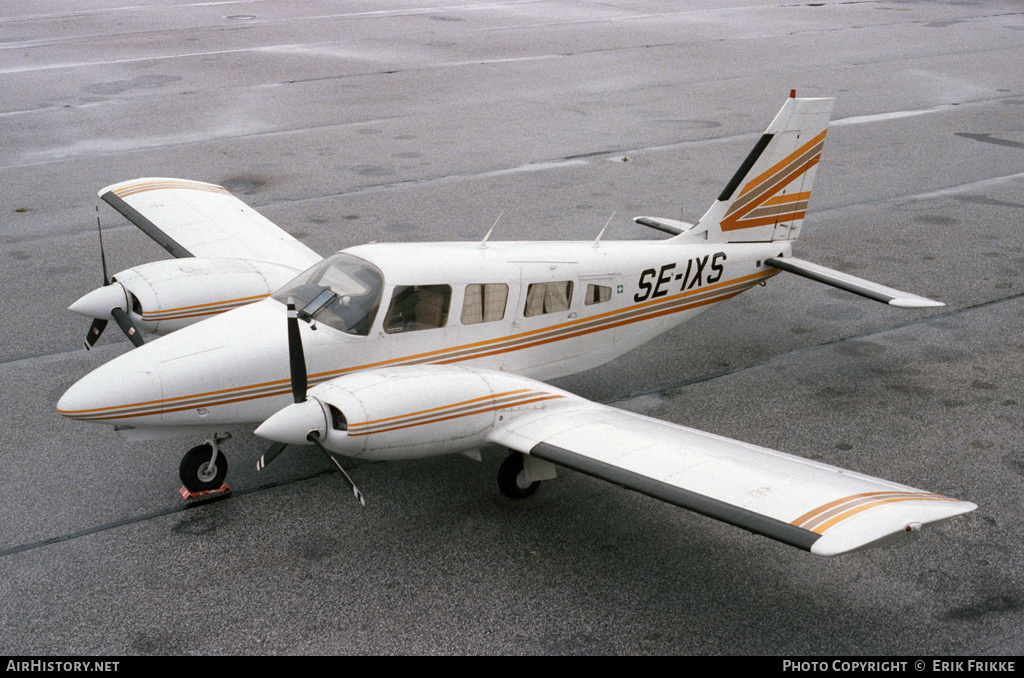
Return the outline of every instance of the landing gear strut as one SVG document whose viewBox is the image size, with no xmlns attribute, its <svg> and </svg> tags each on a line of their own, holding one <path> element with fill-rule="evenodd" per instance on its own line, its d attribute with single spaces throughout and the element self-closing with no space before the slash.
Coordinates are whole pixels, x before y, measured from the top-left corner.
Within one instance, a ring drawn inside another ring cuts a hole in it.
<svg viewBox="0 0 1024 678">
<path fill-rule="evenodd" d="M 186 498 L 208 492 L 221 490 L 226 491 L 227 487 L 224 482 L 228 469 L 228 464 L 225 456 L 219 449 L 219 442 L 226 439 L 214 436 L 207 442 L 192 448 L 184 456 L 179 467 L 179 475 L 184 486 L 182 494 Z"/>
</svg>

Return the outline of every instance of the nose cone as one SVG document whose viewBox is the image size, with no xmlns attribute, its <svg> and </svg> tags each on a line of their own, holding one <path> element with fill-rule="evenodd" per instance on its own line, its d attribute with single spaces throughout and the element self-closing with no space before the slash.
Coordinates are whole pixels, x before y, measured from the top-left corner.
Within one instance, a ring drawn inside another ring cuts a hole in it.
<svg viewBox="0 0 1024 678">
<path fill-rule="evenodd" d="M 76 301 L 68 308 L 73 312 L 94 319 L 111 319 L 111 309 L 118 308 L 128 311 L 127 297 L 125 289 L 120 283 L 114 283 L 93 290 Z"/>
<path fill-rule="evenodd" d="M 282 305 L 272 300 L 265 300 L 199 322 L 152 341 L 119 356 L 95 370 L 69 389 L 59 401 L 57 411 L 68 418 L 142 428 L 202 427 L 206 429 L 228 425 L 260 423 L 292 402 L 289 379 L 285 313 Z"/>
<path fill-rule="evenodd" d="M 161 384 L 155 372 L 142 369 L 135 361 L 116 359 L 88 374 L 70 387 L 58 401 L 57 410 L 60 415 L 73 419 L 113 424 L 139 425 L 159 420 L 158 404 L 161 398 Z"/>
<path fill-rule="evenodd" d="M 320 402 L 313 397 L 303 402 L 290 405 L 282 409 L 270 417 L 255 430 L 255 434 L 276 442 L 301 445 L 308 444 L 308 435 L 315 431 L 319 433 L 321 439 L 326 435 L 327 421 L 324 409 Z"/>
</svg>

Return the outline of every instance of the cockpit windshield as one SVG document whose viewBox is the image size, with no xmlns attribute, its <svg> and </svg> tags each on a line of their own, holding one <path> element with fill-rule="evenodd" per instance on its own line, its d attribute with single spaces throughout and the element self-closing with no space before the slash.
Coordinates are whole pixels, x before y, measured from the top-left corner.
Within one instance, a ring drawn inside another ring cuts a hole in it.
<svg viewBox="0 0 1024 678">
<path fill-rule="evenodd" d="M 326 259 L 299 275 L 273 295 L 274 299 L 286 304 L 290 297 L 294 300 L 299 317 L 310 322 L 314 320 L 349 334 L 364 336 L 368 334 L 379 308 L 383 286 L 383 276 L 379 270 L 367 261 L 346 253 L 338 253 Z"/>
</svg>

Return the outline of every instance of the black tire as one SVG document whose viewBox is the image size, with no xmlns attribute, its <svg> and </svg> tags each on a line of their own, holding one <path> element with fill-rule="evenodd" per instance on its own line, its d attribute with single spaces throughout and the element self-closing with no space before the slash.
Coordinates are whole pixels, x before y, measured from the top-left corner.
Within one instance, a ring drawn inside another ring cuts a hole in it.
<svg viewBox="0 0 1024 678">
<path fill-rule="evenodd" d="M 505 496 L 511 499 L 520 499 L 528 497 L 534 494 L 540 485 L 540 481 L 536 481 L 525 486 L 520 483 L 520 475 L 523 470 L 523 455 L 519 453 L 513 453 L 500 465 L 498 473 L 498 484 L 501 491 Z"/>
<path fill-rule="evenodd" d="M 209 468 L 212 451 L 211 445 L 207 443 L 192 448 L 185 454 L 180 464 L 179 473 L 182 482 L 186 489 L 192 492 L 198 492 L 218 489 L 223 485 L 228 469 L 227 459 L 224 454 L 218 451 L 213 468 Z"/>
</svg>

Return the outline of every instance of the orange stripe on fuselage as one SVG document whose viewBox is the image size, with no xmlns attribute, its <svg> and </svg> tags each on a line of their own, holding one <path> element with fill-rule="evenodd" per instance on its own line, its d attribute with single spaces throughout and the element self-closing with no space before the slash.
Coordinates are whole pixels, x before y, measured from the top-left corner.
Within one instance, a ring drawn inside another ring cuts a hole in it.
<svg viewBox="0 0 1024 678">
<path fill-rule="evenodd" d="M 722 301 L 737 295 L 759 281 L 777 274 L 777 270 L 758 272 L 705 287 L 595 315 L 514 335 L 387 360 L 309 375 L 310 387 L 344 374 L 383 366 L 427 362 L 445 364 L 480 358 L 516 351 L 659 317 Z M 97 421 L 122 418 L 130 418 L 247 401 L 289 393 L 290 379 L 280 379 L 251 385 L 123 405 L 72 411 L 59 411 L 61 415 Z M 691 296 L 738 285 L 742 288 L 689 304 L 681 304 L 616 321 L 615 317 L 634 313 L 639 309 L 650 309 Z M 444 355 L 477 348 L 484 350 L 445 360 Z M 596 320 L 609 320 L 586 329 L 577 329 L 580 325 L 592 323 Z M 529 341 L 528 338 L 556 331 L 554 336 Z M 125 412 L 129 410 L 159 405 L 163 406 L 136 412 Z M 264 389 L 259 393 L 250 393 L 258 389 Z M 494 350 L 485 350 L 489 346 L 494 346 Z"/>
</svg>

